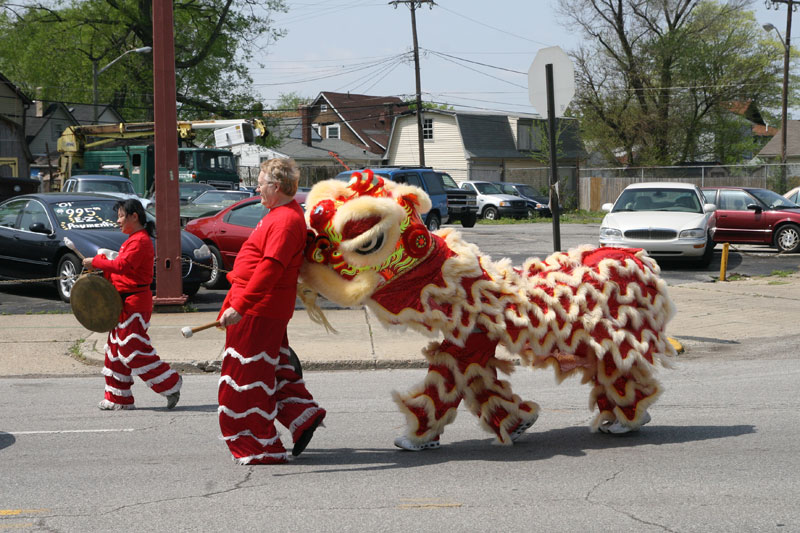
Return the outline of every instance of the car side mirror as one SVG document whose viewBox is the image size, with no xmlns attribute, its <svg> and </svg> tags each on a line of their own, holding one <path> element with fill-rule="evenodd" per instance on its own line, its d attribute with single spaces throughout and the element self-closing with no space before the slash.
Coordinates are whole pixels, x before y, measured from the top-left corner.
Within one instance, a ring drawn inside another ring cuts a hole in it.
<svg viewBox="0 0 800 533">
<path fill-rule="evenodd" d="M 34 222 L 28 227 L 29 231 L 36 233 L 47 234 L 51 233 L 47 227 L 41 222 Z"/>
<path fill-rule="evenodd" d="M 762 207 L 756 204 L 748 204 L 747 207 L 748 210 L 752 210 L 757 213 L 763 212 L 762 211 Z"/>
<path fill-rule="evenodd" d="M 606 203 L 601 206 L 601 209 L 603 212 L 610 213 L 613 208 L 613 203 Z"/>
<path fill-rule="evenodd" d="M 711 203 L 707 203 L 703 205 L 703 212 L 706 213 L 710 213 L 716 211 L 717 209 L 716 205 Z"/>
</svg>

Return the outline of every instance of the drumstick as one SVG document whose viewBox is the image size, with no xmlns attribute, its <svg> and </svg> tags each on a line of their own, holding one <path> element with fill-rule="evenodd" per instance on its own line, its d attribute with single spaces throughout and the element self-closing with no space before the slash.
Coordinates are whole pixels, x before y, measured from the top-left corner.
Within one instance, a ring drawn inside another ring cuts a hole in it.
<svg viewBox="0 0 800 533">
<path fill-rule="evenodd" d="M 184 338 L 190 338 L 196 332 L 202 331 L 213 327 L 220 326 L 220 322 L 218 320 L 211 323 L 199 326 L 191 327 L 187 326 L 182 328 L 181 332 Z"/>
<path fill-rule="evenodd" d="M 85 258 L 85 256 L 80 252 L 72 241 L 68 237 L 64 237 L 63 241 L 65 245 L 77 254 L 81 260 L 82 262 Z"/>
</svg>

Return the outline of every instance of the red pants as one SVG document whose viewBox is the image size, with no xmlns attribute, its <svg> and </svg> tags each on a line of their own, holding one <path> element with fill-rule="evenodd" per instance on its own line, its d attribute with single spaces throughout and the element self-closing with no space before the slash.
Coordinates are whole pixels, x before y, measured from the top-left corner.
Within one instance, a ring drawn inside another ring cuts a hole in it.
<svg viewBox="0 0 800 533">
<path fill-rule="evenodd" d="M 181 390 L 182 377 L 159 358 L 147 333 L 153 305 L 145 305 L 150 294 L 146 294 L 129 296 L 125 303 L 117 325 L 109 334 L 105 348 L 105 366 L 102 372 L 105 377 L 105 399 L 115 404 L 130 405 L 135 402 L 131 389 L 133 382 L 133 376 L 138 376 L 155 392 L 165 396 Z"/>
<path fill-rule="evenodd" d="M 325 417 L 325 410 L 320 408 L 306 388 L 303 380 L 295 371 L 288 358 L 289 347 L 286 329 L 288 322 L 266 317 L 246 315 L 239 322 L 226 330 L 226 343 L 218 392 L 220 426 L 222 434 L 235 460 L 241 464 L 270 464 L 287 462 L 286 452 L 274 423 L 275 418 L 290 431 L 294 443 L 311 424 Z"/>
</svg>

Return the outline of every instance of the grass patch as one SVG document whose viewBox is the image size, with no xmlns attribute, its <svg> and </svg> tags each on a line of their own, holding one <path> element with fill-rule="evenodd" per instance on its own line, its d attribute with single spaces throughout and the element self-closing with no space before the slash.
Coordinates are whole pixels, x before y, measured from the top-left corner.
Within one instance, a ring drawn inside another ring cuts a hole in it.
<svg viewBox="0 0 800 533">
<path fill-rule="evenodd" d="M 792 276 L 795 272 L 796 271 L 786 270 L 773 270 L 769 276 L 773 276 L 780 277 L 784 278 Z"/>
<path fill-rule="evenodd" d="M 61 314 L 70 314 L 73 312 L 70 310 L 61 310 L 55 309 L 53 310 L 30 311 L 28 311 L 24 314 L 29 315 L 40 315 Z"/>
<path fill-rule="evenodd" d="M 600 223 L 605 215 L 605 212 L 598 212 L 579 210 L 576 211 L 562 212 L 559 217 L 559 222 L 563 224 L 587 224 Z M 525 218 L 521 219 L 507 218 L 501 218 L 494 220 L 478 219 L 477 223 L 484 225 L 526 224 L 534 223 L 537 224 L 552 224 L 552 218 L 546 217 L 537 217 L 535 218 Z"/>
</svg>

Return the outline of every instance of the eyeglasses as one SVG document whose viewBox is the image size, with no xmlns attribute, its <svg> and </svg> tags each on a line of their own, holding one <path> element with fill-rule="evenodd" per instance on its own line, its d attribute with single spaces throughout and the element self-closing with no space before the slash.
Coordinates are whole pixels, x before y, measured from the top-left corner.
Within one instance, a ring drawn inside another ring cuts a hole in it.
<svg viewBox="0 0 800 533">
<path fill-rule="evenodd" d="M 264 182 L 263 186 L 270 185 L 275 185 L 276 187 L 280 187 L 280 182 L 274 181 L 267 181 L 265 182 Z"/>
</svg>

